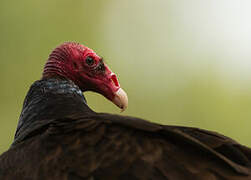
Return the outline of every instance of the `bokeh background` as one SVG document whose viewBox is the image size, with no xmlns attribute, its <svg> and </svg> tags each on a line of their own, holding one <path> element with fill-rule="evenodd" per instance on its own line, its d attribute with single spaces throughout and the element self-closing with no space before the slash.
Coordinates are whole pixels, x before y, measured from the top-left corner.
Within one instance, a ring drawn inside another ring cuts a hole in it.
<svg viewBox="0 0 251 180">
<path fill-rule="evenodd" d="M 50 52 L 58 45 L 66 41 L 75 41 L 80 42 L 94 49 L 99 55 L 103 56 L 110 67 L 118 76 L 121 86 L 127 91 L 129 98 L 129 108 L 122 114 L 140 117 L 156 122 L 166 124 L 198 127 L 219 132 L 231 137 L 246 145 L 251 146 L 251 18 L 251 0 L 238 1 L 234 0 L 178 0 L 87 0 L 42 0 L 24 0 L 20 1 L 8 0 L 0 0 L 0 153 L 8 149 L 12 141 L 24 98 L 31 84 L 41 77 L 43 66 Z M 95 111 L 103 112 L 120 113 L 116 107 L 100 95 L 88 92 L 86 96 L 88 103 Z"/>
</svg>

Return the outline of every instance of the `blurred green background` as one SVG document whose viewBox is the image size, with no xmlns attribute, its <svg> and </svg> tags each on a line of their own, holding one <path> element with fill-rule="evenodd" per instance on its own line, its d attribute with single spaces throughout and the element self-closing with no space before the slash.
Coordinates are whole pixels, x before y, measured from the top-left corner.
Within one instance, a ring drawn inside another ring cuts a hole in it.
<svg viewBox="0 0 251 180">
<path fill-rule="evenodd" d="M 72 0 L 24 0 L 20 1 L 8 0 L 0 0 L 0 130 L 0 152 L 7 150 L 12 141 L 24 98 L 31 84 L 41 77 L 43 66 L 53 48 L 65 41 L 76 41 L 84 44 L 95 50 L 99 55 L 104 57 L 109 66 L 118 76 L 121 86 L 127 91 L 129 98 L 129 108 L 122 114 L 140 117 L 164 124 L 188 126 L 194 126 L 219 132 L 231 137 L 246 145 L 251 146 L 251 134 L 250 130 L 251 122 L 251 56 L 251 1 L 247 0 L 238 1 L 232 0 L 212 0 L 208 1 L 194 0 L 129 0 L 125 1 L 119 0 Z M 119 113 L 119 109 L 100 95 L 88 92 L 86 96 L 88 103 L 95 111 L 104 112 Z"/>
</svg>

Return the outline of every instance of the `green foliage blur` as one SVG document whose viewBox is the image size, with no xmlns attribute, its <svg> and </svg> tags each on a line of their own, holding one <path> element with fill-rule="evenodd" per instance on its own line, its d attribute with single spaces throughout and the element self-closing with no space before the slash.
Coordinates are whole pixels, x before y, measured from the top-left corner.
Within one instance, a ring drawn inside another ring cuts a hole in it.
<svg viewBox="0 0 251 180">
<path fill-rule="evenodd" d="M 8 0 L 0 0 L 0 7 L 0 137 L 0 153 L 6 151 L 12 142 L 25 95 L 33 82 L 41 77 L 43 66 L 50 52 L 58 45 L 66 41 L 74 41 L 82 43 L 95 50 L 118 76 L 121 85 L 128 94 L 129 98 L 129 107 L 122 115 L 136 116 L 156 122 L 164 124 L 198 127 L 219 132 L 231 137 L 243 144 L 251 146 L 251 135 L 250 131 L 251 121 L 251 54 L 250 19 L 251 15 L 249 11 L 251 4 L 247 1 L 222 0 L 221 2 L 214 0 L 209 1 L 187 0 L 176 1 L 172 0 L 108 0 L 104 1 L 98 0 L 42 0 L 24 0 L 20 1 Z M 100 95 L 88 91 L 85 95 L 90 107 L 99 112 L 120 113 L 119 109 Z"/>
</svg>

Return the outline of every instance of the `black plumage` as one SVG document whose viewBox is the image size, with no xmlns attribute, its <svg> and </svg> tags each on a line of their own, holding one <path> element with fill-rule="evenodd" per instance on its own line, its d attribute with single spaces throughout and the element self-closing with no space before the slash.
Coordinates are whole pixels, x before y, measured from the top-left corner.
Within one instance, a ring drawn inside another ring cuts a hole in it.
<svg viewBox="0 0 251 180">
<path fill-rule="evenodd" d="M 59 179 L 76 180 L 84 179 L 107 180 L 120 179 L 145 180 L 149 179 L 168 180 L 194 179 L 203 180 L 224 179 L 228 180 L 251 179 L 251 150 L 226 137 L 216 133 L 194 128 L 171 126 L 165 126 L 148 122 L 142 119 L 94 112 L 88 107 L 80 89 L 72 81 L 56 79 L 48 79 L 35 82 L 31 87 L 25 100 L 14 142 L 9 150 L 0 156 L 0 179 L 16 180 L 41 179 Z"/>
</svg>

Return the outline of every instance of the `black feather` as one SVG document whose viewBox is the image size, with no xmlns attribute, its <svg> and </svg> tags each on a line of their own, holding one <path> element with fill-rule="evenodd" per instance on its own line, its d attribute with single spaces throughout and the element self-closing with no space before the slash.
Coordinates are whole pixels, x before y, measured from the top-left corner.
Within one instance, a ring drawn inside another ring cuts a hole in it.
<svg viewBox="0 0 251 180">
<path fill-rule="evenodd" d="M 0 180 L 45 180 L 59 180 L 63 179 L 72 180 L 154 180 L 247 180 L 251 179 L 251 149 L 241 145 L 233 140 L 217 133 L 189 127 L 167 126 L 152 123 L 138 118 L 93 112 L 87 105 L 85 99 L 79 88 L 72 81 L 56 79 L 46 79 L 35 82 L 31 87 L 26 97 L 13 144 L 10 149 L 0 156 Z"/>
</svg>

